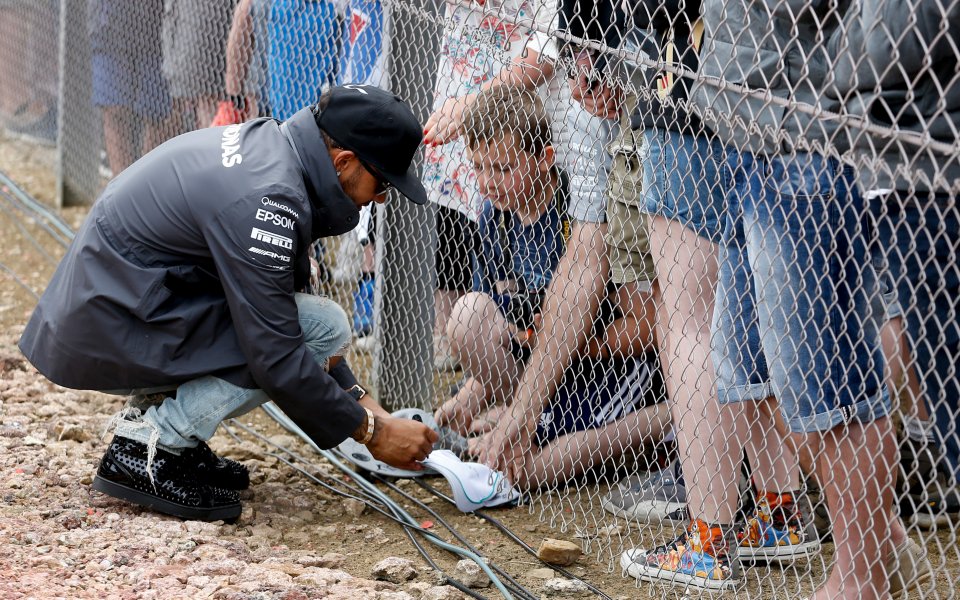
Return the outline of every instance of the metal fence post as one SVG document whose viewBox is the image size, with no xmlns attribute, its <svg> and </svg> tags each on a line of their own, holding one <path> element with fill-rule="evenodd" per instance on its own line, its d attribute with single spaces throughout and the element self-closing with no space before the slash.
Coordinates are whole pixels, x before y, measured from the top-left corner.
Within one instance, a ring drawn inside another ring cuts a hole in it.
<svg viewBox="0 0 960 600">
<path fill-rule="evenodd" d="M 59 79 L 57 154 L 57 206 L 67 206 L 89 204 L 95 200 L 98 191 L 100 155 L 96 148 L 91 148 L 91 142 L 101 138 L 99 114 L 92 105 L 91 90 L 91 49 L 87 24 L 87 0 L 63 0 L 60 4 Z"/>
<path fill-rule="evenodd" d="M 432 355 L 433 301 L 436 239 L 434 206 L 417 206 L 393 193 L 387 203 L 377 209 L 377 290 L 375 303 L 378 343 L 374 358 L 374 377 L 380 401 L 389 409 L 417 406 L 426 408 L 432 405 L 433 373 Z M 424 15 L 436 16 L 437 8 L 431 0 L 414 0 L 408 5 L 392 4 L 393 31 L 391 43 L 391 89 L 410 104 L 421 123 L 425 123 L 432 105 L 439 34 L 435 19 L 426 19 Z"/>
</svg>

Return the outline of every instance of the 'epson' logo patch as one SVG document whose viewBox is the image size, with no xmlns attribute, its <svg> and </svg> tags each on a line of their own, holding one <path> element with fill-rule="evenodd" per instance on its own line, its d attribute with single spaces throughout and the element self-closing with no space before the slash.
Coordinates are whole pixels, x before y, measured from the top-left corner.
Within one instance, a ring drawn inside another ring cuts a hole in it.
<svg viewBox="0 0 960 600">
<path fill-rule="evenodd" d="M 255 216 L 257 220 L 268 223 L 291 230 L 294 230 L 295 222 L 291 217 L 264 209 L 257 209 Z"/>
</svg>

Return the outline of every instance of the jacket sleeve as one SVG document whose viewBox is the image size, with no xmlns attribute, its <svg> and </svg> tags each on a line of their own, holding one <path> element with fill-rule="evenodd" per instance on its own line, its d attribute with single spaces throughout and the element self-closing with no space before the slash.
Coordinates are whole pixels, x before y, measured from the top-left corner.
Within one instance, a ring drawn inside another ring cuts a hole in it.
<svg viewBox="0 0 960 600">
<path fill-rule="evenodd" d="M 298 232 L 308 236 L 309 226 L 300 222 L 310 218 L 302 204 L 277 194 L 270 194 L 271 214 L 287 218 L 263 219 L 262 193 L 253 197 L 235 202 L 213 217 L 205 230 L 205 237 L 225 293 L 238 341 L 255 382 L 321 449 L 336 446 L 358 428 L 365 414 L 363 408 L 348 395 L 314 358 L 306 346 L 300 326 L 294 291 L 294 266 L 299 245 Z"/>
</svg>

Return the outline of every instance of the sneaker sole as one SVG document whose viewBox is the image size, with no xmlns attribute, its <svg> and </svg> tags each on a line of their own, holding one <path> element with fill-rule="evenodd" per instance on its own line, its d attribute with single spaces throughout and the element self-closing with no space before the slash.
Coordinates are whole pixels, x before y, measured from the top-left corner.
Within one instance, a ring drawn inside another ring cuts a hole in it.
<svg viewBox="0 0 960 600">
<path fill-rule="evenodd" d="M 181 505 L 102 478 L 97 474 L 92 484 L 92 488 L 109 496 L 126 501 L 166 514 L 189 520 L 214 521 L 222 520 L 229 523 L 237 520 L 241 514 L 242 508 L 240 503 L 228 505 L 211 509 L 202 509 Z"/>
<path fill-rule="evenodd" d="M 648 571 L 638 564 L 624 553 L 620 561 L 622 569 L 631 577 L 645 582 L 696 588 L 711 592 L 720 592 L 736 588 L 739 584 L 740 580 L 727 580 L 723 581 L 709 580 L 692 575 L 662 570 Z"/>
<path fill-rule="evenodd" d="M 819 541 L 811 541 L 806 543 L 787 546 L 764 547 L 756 548 L 738 546 L 737 555 L 742 563 L 765 563 L 772 562 L 781 563 L 792 562 L 798 559 L 811 557 L 820 551 L 821 545 Z"/>
<path fill-rule="evenodd" d="M 642 506 L 644 510 L 637 510 L 637 504 L 634 508 L 627 510 L 613 503 L 607 497 L 601 498 L 601 505 L 603 509 L 612 514 L 620 517 L 646 523 L 657 524 L 665 521 L 676 524 L 685 521 L 677 521 L 667 518 L 668 515 L 685 507 L 686 503 L 666 502 L 645 502 Z"/>
<path fill-rule="evenodd" d="M 931 515 L 927 513 L 919 512 L 913 514 L 908 517 L 908 523 L 925 530 L 934 530 L 940 528 L 945 528 L 951 526 L 953 520 L 950 514 L 944 513 L 940 513 L 936 515 Z M 954 514 L 954 519 L 958 516 Z"/>
</svg>

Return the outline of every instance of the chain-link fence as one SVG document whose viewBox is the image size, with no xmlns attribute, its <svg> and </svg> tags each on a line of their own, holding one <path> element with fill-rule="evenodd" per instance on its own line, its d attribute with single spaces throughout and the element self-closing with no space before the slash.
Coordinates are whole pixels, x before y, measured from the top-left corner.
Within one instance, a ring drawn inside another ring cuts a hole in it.
<svg viewBox="0 0 960 600">
<path fill-rule="evenodd" d="M 355 338 L 349 360 L 387 405 L 435 408 L 438 424 L 468 438 L 472 454 L 531 492 L 531 511 L 578 536 L 595 556 L 659 595 L 731 590 L 746 597 L 956 597 L 960 583 L 956 528 L 960 519 L 958 405 L 960 217 L 954 200 L 960 187 L 958 2 L 870 0 L 848 2 L 712 0 L 681 2 L 350 0 L 144 0 L 45 0 L 0 2 L 0 54 L 4 71 L 0 115 L 22 144 L 56 145 L 60 198 L 65 203 L 91 202 L 113 176 L 169 137 L 194 129 L 269 116 L 284 120 L 335 84 L 370 83 L 403 96 L 426 126 L 421 173 L 431 203 L 421 209 L 396 196 L 363 217 L 357 231 L 317 246 L 319 287 L 351 308 Z"/>
</svg>

